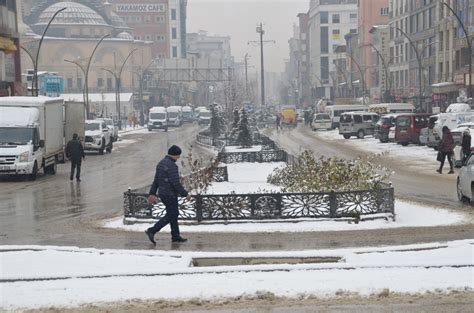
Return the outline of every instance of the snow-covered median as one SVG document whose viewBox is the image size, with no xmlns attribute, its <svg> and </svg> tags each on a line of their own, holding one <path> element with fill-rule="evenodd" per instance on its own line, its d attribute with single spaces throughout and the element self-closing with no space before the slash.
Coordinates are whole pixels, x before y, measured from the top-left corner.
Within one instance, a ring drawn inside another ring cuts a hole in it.
<svg viewBox="0 0 474 313">
<path fill-rule="evenodd" d="M 238 223 L 216 224 L 203 222 L 199 225 L 195 225 L 196 221 L 191 225 L 187 225 L 185 221 L 180 221 L 180 229 L 182 233 L 210 232 L 208 233 L 224 232 L 247 233 L 270 232 L 307 232 L 330 231 L 346 231 L 411 227 L 426 227 L 443 226 L 463 223 L 468 222 L 464 214 L 452 212 L 444 209 L 427 207 L 398 200 L 395 203 L 396 220 L 386 219 L 363 220 L 357 224 L 353 223 L 350 219 L 317 219 L 311 220 L 307 219 L 287 220 L 251 221 L 242 221 Z M 104 222 L 102 227 L 119 229 L 127 231 L 143 232 L 143 230 L 153 225 L 156 221 L 146 221 L 131 225 L 124 225 L 122 216 Z M 169 225 L 162 230 L 162 232 L 170 232 Z"/>
<path fill-rule="evenodd" d="M 382 292 L 387 289 L 391 292 L 409 293 L 444 292 L 451 290 L 470 290 L 474 289 L 472 277 L 474 240 L 390 247 L 280 252 L 242 252 L 228 253 L 82 249 L 73 247 L 22 246 L 0 246 L 0 259 L 2 266 L 0 273 L 0 309 L 10 310 L 46 307 L 73 307 L 85 304 L 136 299 L 187 300 L 195 298 L 210 300 L 269 292 L 275 295 L 295 298 L 307 295 L 331 297 L 343 291 L 358 293 L 363 296 Z M 230 258 L 332 257 L 341 258 L 338 263 L 282 264 L 196 267 L 191 266 L 193 258 Z"/>
</svg>

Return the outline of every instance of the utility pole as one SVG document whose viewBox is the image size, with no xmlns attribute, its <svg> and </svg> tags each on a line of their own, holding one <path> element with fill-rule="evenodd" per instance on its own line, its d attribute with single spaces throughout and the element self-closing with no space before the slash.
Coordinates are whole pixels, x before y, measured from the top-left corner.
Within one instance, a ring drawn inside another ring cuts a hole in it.
<svg viewBox="0 0 474 313">
<path fill-rule="evenodd" d="M 248 86 L 248 61 L 247 61 L 249 56 L 248 53 L 246 53 L 244 58 L 245 68 L 245 75 L 246 89 L 246 93 L 247 101 L 249 97 Z"/>
<path fill-rule="evenodd" d="M 264 54 L 263 47 L 264 43 L 270 42 L 275 43 L 275 41 L 273 40 L 264 41 L 263 38 L 264 33 L 265 33 L 263 29 L 263 23 L 260 23 L 258 27 L 257 25 L 256 32 L 260 34 L 260 40 L 258 41 L 249 41 L 248 44 L 252 43 L 256 44 L 255 43 L 260 45 L 261 63 L 261 107 L 266 109 L 265 96 L 265 86 L 264 65 Z"/>
</svg>

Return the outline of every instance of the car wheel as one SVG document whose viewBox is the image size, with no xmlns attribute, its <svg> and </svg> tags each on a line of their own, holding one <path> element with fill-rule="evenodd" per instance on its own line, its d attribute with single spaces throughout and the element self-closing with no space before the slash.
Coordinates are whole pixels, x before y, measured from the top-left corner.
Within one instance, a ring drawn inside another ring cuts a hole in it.
<svg viewBox="0 0 474 313">
<path fill-rule="evenodd" d="M 458 176 L 457 183 L 457 192 L 458 200 L 462 202 L 464 202 L 468 201 L 468 198 L 463 195 L 462 191 L 459 177 Z"/>
<path fill-rule="evenodd" d="M 357 138 L 362 139 L 365 137 L 365 134 L 363 130 L 359 130 L 357 134 Z"/>
<path fill-rule="evenodd" d="M 99 154 L 102 155 L 104 154 L 105 145 L 105 141 L 103 138 L 101 148 L 99 150 Z"/>
<path fill-rule="evenodd" d="M 168 127 L 167 126 L 164 130 L 166 133 L 168 131 Z"/>
<path fill-rule="evenodd" d="M 35 161 L 34 166 L 32 172 L 28 177 L 30 181 L 35 181 L 37 177 L 38 169 L 37 164 Z"/>
<path fill-rule="evenodd" d="M 46 174 L 55 175 L 57 171 L 57 164 L 55 161 L 55 163 L 48 166 L 44 168 L 44 173 Z"/>
<path fill-rule="evenodd" d="M 152 128 L 148 127 L 148 131 L 152 131 Z"/>
<path fill-rule="evenodd" d="M 344 139 L 349 139 L 351 136 L 347 134 L 345 134 L 343 135 Z"/>
<path fill-rule="evenodd" d="M 401 145 L 404 146 L 408 146 L 409 143 L 407 142 L 401 142 Z"/>
</svg>

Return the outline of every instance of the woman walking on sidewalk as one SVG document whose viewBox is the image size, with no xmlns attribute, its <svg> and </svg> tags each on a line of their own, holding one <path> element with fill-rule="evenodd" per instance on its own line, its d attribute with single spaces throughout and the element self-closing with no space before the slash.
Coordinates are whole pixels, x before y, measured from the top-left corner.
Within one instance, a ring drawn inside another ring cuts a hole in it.
<svg viewBox="0 0 474 313">
<path fill-rule="evenodd" d="M 447 156 L 449 164 L 450 164 L 450 170 L 447 174 L 454 174 L 453 164 L 452 160 L 454 145 L 454 141 L 451 133 L 448 127 L 447 126 L 443 126 L 442 131 L 442 139 L 438 148 L 439 154 L 441 154 L 440 159 L 437 160 L 441 162 L 439 169 L 435 171 L 442 175 L 442 171 L 446 157 Z"/>
</svg>

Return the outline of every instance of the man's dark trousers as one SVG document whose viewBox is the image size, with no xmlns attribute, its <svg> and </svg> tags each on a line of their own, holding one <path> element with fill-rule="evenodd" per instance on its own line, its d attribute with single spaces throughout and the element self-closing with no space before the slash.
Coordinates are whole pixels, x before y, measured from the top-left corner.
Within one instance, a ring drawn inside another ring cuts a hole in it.
<svg viewBox="0 0 474 313">
<path fill-rule="evenodd" d="M 81 168 L 81 164 L 82 160 L 81 159 L 77 160 L 71 159 L 71 171 L 70 178 L 73 179 L 74 175 L 75 169 L 77 169 L 76 174 L 76 178 L 79 179 L 80 177 Z"/>
<path fill-rule="evenodd" d="M 166 208 L 166 212 L 165 216 L 160 219 L 150 230 L 154 233 L 158 232 L 165 226 L 169 223 L 171 228 L 171 234 L 173 239 L 180 237 L 180 233 L 178 223 L 178 217 L 179 213 L 178 208 L 178 198 L 174 196 L 164 195 L 159 195 L 160 200 L 162 201 Z"/>
</svg>

